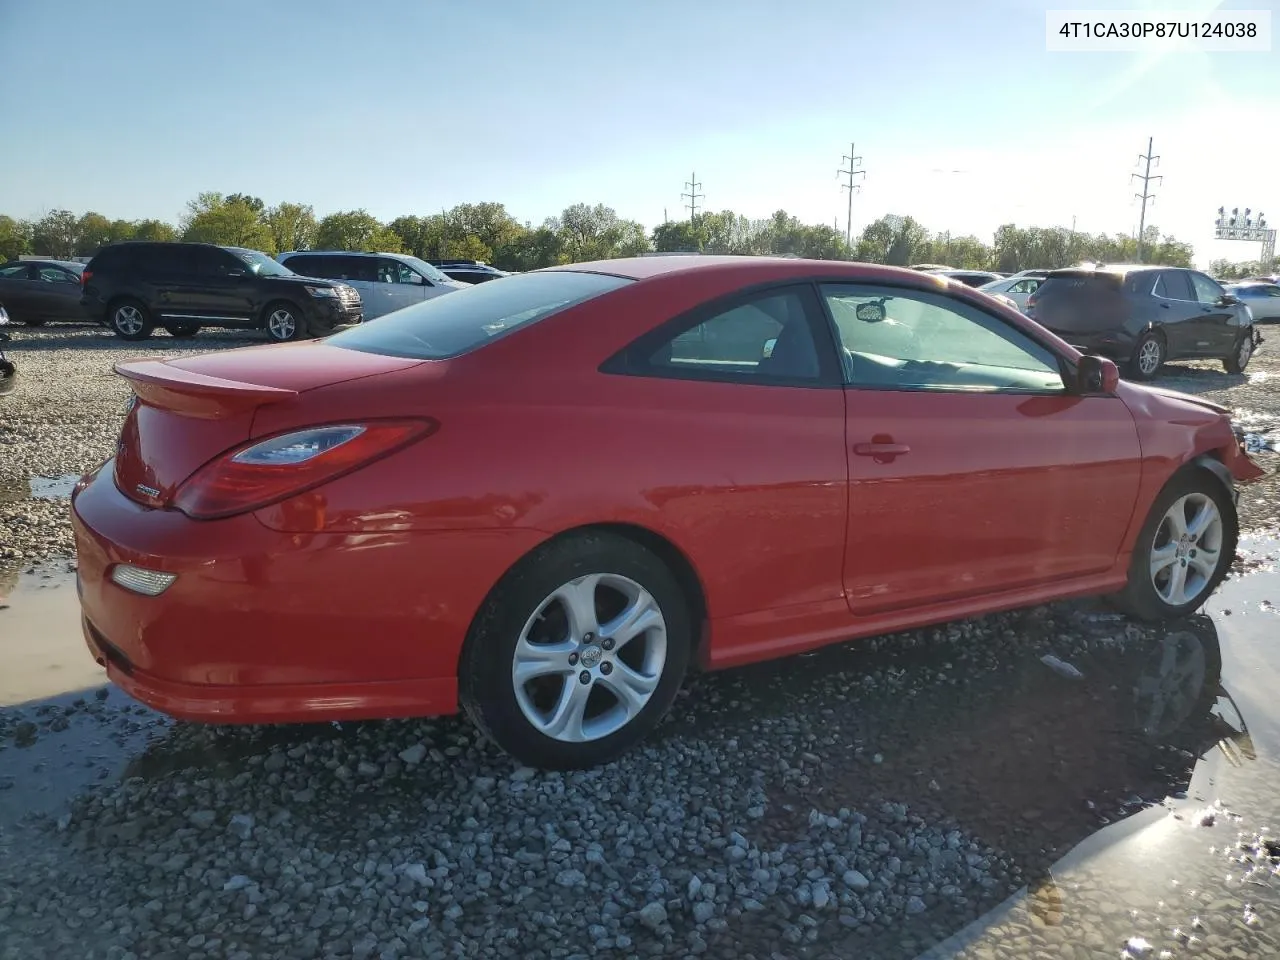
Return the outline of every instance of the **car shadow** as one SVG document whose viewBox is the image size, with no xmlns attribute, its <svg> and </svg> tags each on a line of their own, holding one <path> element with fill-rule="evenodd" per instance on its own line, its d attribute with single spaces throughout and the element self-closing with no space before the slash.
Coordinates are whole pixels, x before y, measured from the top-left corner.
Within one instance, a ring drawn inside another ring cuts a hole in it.
<svg viewBox="0 0 1280 960">
<path fill-rule="evenodd" d="M 94 324 L 59 323 L 33 328 L 18 326 L 8 328 L 12 338 L 9 348 L 17 355 L 73 349 L 77 351 L 136 351 L 145 350 L 204 349 L 215 350 L 230 347 L 269 342 L 265 333 L 258 331 L 204 329 L 194 337 L 175 337 L 159 326 L 150 339 L 138 341 L 126 341 L 106 329 Z"/>
</svg>

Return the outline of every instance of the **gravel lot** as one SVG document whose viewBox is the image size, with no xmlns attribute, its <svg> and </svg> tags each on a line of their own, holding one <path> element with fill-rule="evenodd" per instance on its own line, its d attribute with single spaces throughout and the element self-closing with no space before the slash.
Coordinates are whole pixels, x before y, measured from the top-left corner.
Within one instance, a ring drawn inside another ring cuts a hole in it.
<svg viewBox="0 0 1280 960">
<path fill-rule="evenodd" d="M 1280 903 L 1269 887 L 1245 891 L 1239 877 L 1271 863 L 1260 833 L 1277 813 L 1269 757 L 1220 773 L 1212 795 L 1193 782 L 1199 754 L 1223 735 L 1201 703 L 1179 735 L 1152 740 L 1135 734 L 1131 678 L 1166 636 L 1081 603 L 983 618 L 693 680 L 652 742 L 606 769 L 560 776 L 516 768 L 461 719 L 281 728 L 210 728 L 170 722 L 106 689 L 0 710 L 0 957 L 529 957 L 652 956 L 913 958 L 1021 890 L 1034 891 L 991 934 L 966 941 L 965 958 L 1115 957 L 1130 934 L 1150 941 L 1149 957 L 1186 946 L 1167 929 L 1200 913 L 1199 955 L 1261 957 L 1279 952 L 1267 925 Z M 217 335 L 128 346 L 92 330 L 16 332 L 13 353 L 25 379 L 0 410 L 0 563 L 27 566 L 71 553 L 65 501 L 29 498 L 29 478 L 77 474 L 110 455 L 127 391 L 109 364 L 127 357 L 195 352 L 254 341 Z M 1045 878 L 1053 863 L 1103 826 L 1174 795 L 1199 808 L 1229 788 L 1240 797 L 1203 842 L 1184 808 L 1177 840 L 1205 860 L 1151 865 L 1160 885 L 1184 869 L 1188 903 L 1164 912 L 1147 888 L 1116 891 L 1117 870 L 1077 869 L 1065 885 L 1070 923 Z M 1280 422 L 1274 343 L 1267 343 L 1247 377 L 1229 377 L 1206 365 L 1174 365 L 1162 383 L 1224 401 L 1261 427 Z M 1251 488 L 1242 504 L 1246 529 L 1277 526 L 1276 480 Z M 1040 662 L 1049 652 L 1079 668 L 1084 679 L 1064 678 Z M 1201 616 L 1191 625 L 1207 646 L 1218 642 L 1215 623 Z M 1255 549 L 1241 568 L 1265 572 L 1277 558 Z"/>
</svg>

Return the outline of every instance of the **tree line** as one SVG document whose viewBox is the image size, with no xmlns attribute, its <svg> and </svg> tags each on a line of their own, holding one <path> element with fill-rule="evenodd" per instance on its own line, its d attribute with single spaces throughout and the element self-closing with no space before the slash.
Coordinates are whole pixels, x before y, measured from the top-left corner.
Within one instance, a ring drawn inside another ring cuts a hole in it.
<svg viewBox="0 0 1280 960">
<path fill-rule="evenodd" d="M 750 255 L 786 255 L 898 265 L 937 263 L 959 268 L 1015 272 L 1023 269 L 1063 267 L 1084 261 L 1133 262 L 1140 257 L 1136 238 L 1125 235 L 1090 234 L 1062 228 L 1000 226 L 989 243 L 975 236 L 930 231 L 912 217 L 885 216 L 871 223 L 850 243 L 832 226 L 808 224 L 782 210 L 765 219 L 752 219 L 729 210 L 702 213 L 692 220 L 662 223 L 651 231 L 602 204 L 575 204 L 537 225 L 515 219 L 500 202 L 460 204 L 447 211 L 425 215 L 404 215 L 383 223 L 364 209 L 335 212 L 319 218 L 311 205 L 283 202 L 270 206 L 252 195 L 206 192 L 191 200 L 176 225 L 158 220 L 111 220 L 96 212 L 53 211 L 33 222 L 0 215 L 0 256 L 11 258 L 24 254 L 64 258 L 93 255 L 103 244 L 127 240 L 199 241 L 257 249 L 273 255 L 289 250 L 335 249 L 409 253 L 425 259 L 461 258 L 485 261 L 501 269 L 524 271 L 559 264 L 637 255 L 648 252 L 693 252 Z M 1150 226 L 1145 230 L 1143 261 L 1176 266 L 1192 266 L 1192 247 Z"/>
</svg>

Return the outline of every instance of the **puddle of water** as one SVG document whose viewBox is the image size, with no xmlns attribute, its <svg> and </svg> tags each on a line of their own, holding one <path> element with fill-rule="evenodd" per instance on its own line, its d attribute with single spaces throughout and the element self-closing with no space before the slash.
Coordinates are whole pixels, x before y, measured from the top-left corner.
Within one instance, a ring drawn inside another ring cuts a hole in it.
<svg viewBox="0 0 1280 960">
<path fill-rule="evenodd" d="M 105 682 L 105 673 L 89 655 L 82 637 L 74 574 L 66 572 L 65 566 L 53 567 L 45 566 L 17 576 L 15 585 L 9 588 L 0 582 L 0 662 L 5 666 L 0 672 L 0 708 L 98 686 Z"/>
<path fill-rule="evenodd" d="M 31 477 L 29 481 L 30 496 L 34 499 L 68 499 L 75 485 L 79 480 L 81 476 L 72 474 L 52 478 L 46 477 Z"/>
</svg>

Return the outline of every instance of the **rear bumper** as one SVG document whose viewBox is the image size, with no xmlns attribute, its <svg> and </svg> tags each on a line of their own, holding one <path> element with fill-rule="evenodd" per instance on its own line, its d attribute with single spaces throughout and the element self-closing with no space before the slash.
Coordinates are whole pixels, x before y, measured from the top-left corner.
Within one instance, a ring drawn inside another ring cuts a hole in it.
<svg viewBox="0 0 1280 960">
<path fill-rule="evenodd" d="M 1101 356 L 1117 362 L 1126 362 L 1132 357 L 1136 342 L 1133 336 L 1122 330 L 1085 334 L 1077 332 L 1063 331 L 1046 328 L 1082 353 Z"/>
<path fill-rule="evenodd" d="M 447 714 L 457 711 L 456 670 L 462 643 L 485 594 L 508 567 L 542 537 L 531 531 L 386 532 L 373 534 L 289 534 L 269 529 L 252 514 L 214 521 L 193 521 L 176 511 L 146 508 L 124 497 L 115 486 L 111 461 L 79 486 L 70 506 L 78 556 L 78 586 L 86 644 L 114 682 L 144 703 L 178 718 L 224 723 L 301 722 Z M 112 566 L 123 563 L 177 575 L 171 586 L 157 597 L 141 596 L 111 580 Z"/>
</svg>

